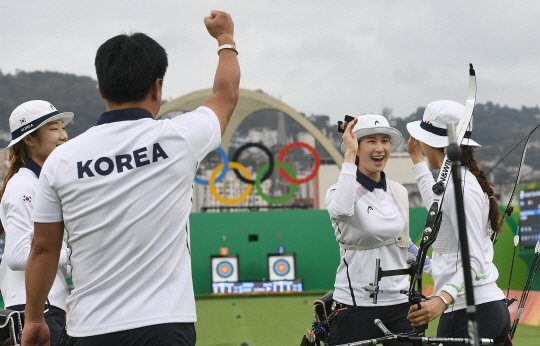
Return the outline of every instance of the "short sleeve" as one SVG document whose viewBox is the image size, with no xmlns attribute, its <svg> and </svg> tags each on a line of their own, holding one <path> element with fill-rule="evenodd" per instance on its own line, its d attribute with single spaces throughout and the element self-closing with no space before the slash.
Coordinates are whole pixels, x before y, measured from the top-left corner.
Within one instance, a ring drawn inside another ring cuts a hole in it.
<svg viewBox="0 0 540 346">
<path fill-rule="evenodd" d="M 42 169 L 35 195 L 35 201 L 32 216 L 32 221 L 42 223 L 54 223 L 63 221 L 63 213 L 61 203 L 57 192 L 53 184 L 55 172 L 54 171 L 56 166 L 54 158 L 55 151 L 53 152 L 46 161 Z"/>
<path fill-rule="evenodd" d="M 219 121 L 215 113 L 208 107 L 202 106 L 193 111 L 179 115 L 170 120 L 173 125 L 179 131 L 180 135 L 186 139 L 191 146 L 196 156 L 198 161 L 200 161 L 210 152 L 218 148 L 221 142 L 221 129 Z"/>
</svg>

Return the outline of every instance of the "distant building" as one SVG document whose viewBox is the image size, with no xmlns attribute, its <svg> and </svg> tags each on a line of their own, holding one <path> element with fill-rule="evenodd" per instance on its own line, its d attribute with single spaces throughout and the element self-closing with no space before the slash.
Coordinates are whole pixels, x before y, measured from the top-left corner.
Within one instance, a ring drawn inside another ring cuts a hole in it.
<svg viewBox="0 0 540 346">
<path fill-rule="evenodd" d="M 315 139 L 310 133 L 306 132 L 299 132 L 297 135 L 297 139 L 300 143 L 301 142 L 308 144 L 313 147 L 315 147 L 315 143 L 316 143 Z"/>
</svg>

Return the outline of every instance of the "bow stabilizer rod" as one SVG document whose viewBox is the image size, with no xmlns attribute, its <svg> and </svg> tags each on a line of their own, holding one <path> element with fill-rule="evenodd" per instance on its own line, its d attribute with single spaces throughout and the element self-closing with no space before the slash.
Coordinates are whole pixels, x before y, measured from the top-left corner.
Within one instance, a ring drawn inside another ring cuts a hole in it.
<svg viewBox="0 0 540 346">
<path fill-rule="evenodd" d="M 535 254 L 531 266 L 522 295 L 519 301 L 519 304 L 517 312 L 509 334 L 511 340 L 513 340 L 518 324 L 531 288 L 535 277 L 536 272 L 538 269 L 540 262 L 540 241 L 538 241 L 535 247 Z"/>
</svg>

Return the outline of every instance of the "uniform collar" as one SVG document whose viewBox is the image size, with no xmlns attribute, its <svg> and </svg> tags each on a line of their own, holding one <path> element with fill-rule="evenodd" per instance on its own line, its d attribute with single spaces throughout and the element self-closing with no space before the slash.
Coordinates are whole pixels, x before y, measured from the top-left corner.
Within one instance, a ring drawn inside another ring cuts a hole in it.
<svg viewBox="0 0 540 346">
<path fill-rule="evenodd" d="M 152 115 L 148 111 L 140 109 L 133 108 L 129 109 L 121 109 L 104 112 L 99 118 L 96 125 L 100 125 L 110 123 L 122 121 L 130 121 L 137 120 L 145 118 L 149 118 L 152 119 Z"/>
<path fill-rule="evenodd" d="M 387 191 L 387 185 L 385 175 L 385 173 L 381 171 L 381 181 L 377 182 L 369 178 L 357 170 L 356 173 L 356 179 L 358 183 L 359 183 L 366 188 L 371 192 L 376 188 L 381 188 L 385 191 Z"/>
<path fill-rule="evenodd" d="M 26 168 L 30 170 L 39 178 L 42 167 L 37 164 L 36 162 L 29 158 L 24 158 L 25 168 Z"/>
</svg>

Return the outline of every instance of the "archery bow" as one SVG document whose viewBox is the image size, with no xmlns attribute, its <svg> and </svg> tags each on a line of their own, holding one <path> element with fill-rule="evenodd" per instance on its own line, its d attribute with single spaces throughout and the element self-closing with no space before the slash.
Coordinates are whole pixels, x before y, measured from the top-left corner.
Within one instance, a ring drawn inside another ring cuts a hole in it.
<svg viewBox="0 0 540 346">
<path fill-rule="evenodd" d="M 501 216 L 500 225 L 502 227 L 504 223 L 506 217 L 511 215 L 513 211 L 512 202 L 514 198 L 516 192 L 518 188 L 525 156 L 527 150 L 527 146 L 533 133 L 540 127 L 540 125 L 538 125 L 523 139 L 506 155 L 492 168 L 487 172 L 486 176 L 496 167 L 526 138 L 526 141 L 524 146 L 522 155 L 515 184 L 509 201 L 505 210 Z M 497 240 L 497 233 L 494 232 L 491 236 L 491 239 L 494 245 Z"/>
<path fill-rule="evenodd" d="M 494 166 L 486 173 L 486 176 L 492 171 L 512 152 L 526 139 L 524 146 L 516 179 L 512 193 L 504 211 L 501 216 L 499 223 L 501 228 L 505 221 L 506 217 L 511 215 L 513 211 L 512 203 L 518 188 L 528 144 L 533 134 L 540 126 L 539 124 L 518 143 Z M 523 290 L 522 295 L 516 316 L 512 325 L 511 331 L 509 333 L 510 339 L 513 339 L 525 301 L 528 295 L 528 290 L 530 290 L 530 286 L 534 278 L 534 273 L 531 278 L 531 274 L 536 272 L 538 265 L 538 253 L 540 250 L 540 241 L 535 248 L 535 255 L 524 290 Z M 519 227 L 514 238 L 514 253 L 512 261 L 512 266 L 510 274 L 507 295 L 507 305 L 509 306 L 518 299 L 516 297 L 508 300 L 509 291 L 512 275 L 512 270 L 514 261 L 515 253 L 519 239 L 518 233 Z M 498 239 L 498 234 L 494 232 L 491 236 L 491 240 L 494 245 Z"/>
<path fill-rule="evenodd" d="M 442 219 L 442 203 L 445 191 L 451 172 L 451 160 L 445 155 L 436 183 L 433 187 L 434 196 L 431 206 L 428 211 L 428 215 L 422 236 L 422 238 L 415 261 L 410 268 L 384 271 L 380 266 L 380 260 L 376 260 L 375 283 L 363 288 L 369 292 L 375 304 L 377 301 L 377 296 L 379 292 L 378 282 L 382 279 L 382 277 L 407 274 L 411 276 L 410 284 L 408 292 L 401 292 L 407 294 L 412 305 L 418 304 L 427 298 L 422 293 L 422 275 L 428 249 L 436 239 Z M 468 95 L 464 111 L 456 130 L 457 136 L 457 143 L 461 143 L 469 126 L 472 116 L 476 99 L 476 77 L 472 64 L 470 64 L 469 75 L 469 86 Z M 419 328 L 415 328 L 417 335 L 424 335 L 427 324 Z"/>
<path fill-rule="evenodd" d="M 451 162 L 446 155 L 438 175 L 437 181 L 433 188 L 435 196 L 430 207 L 422 238 L 410 283 L 409 294 L 409 299 L 412 304 L 420 303 L 422 296 L 422 274 L 428 249 L 436 239 L 442 219 L 442 214 L 441 210 L 446 186 L 450 177 L 451 167 Z M 463 115 L 457 127 L 457 143 L 461 143 L 464 137 L 471 120 L 476 100 L 476 77 L 472 64 L 470 64 L 469 75 L 469 86 L 468 95 Z"/>
</svg>

